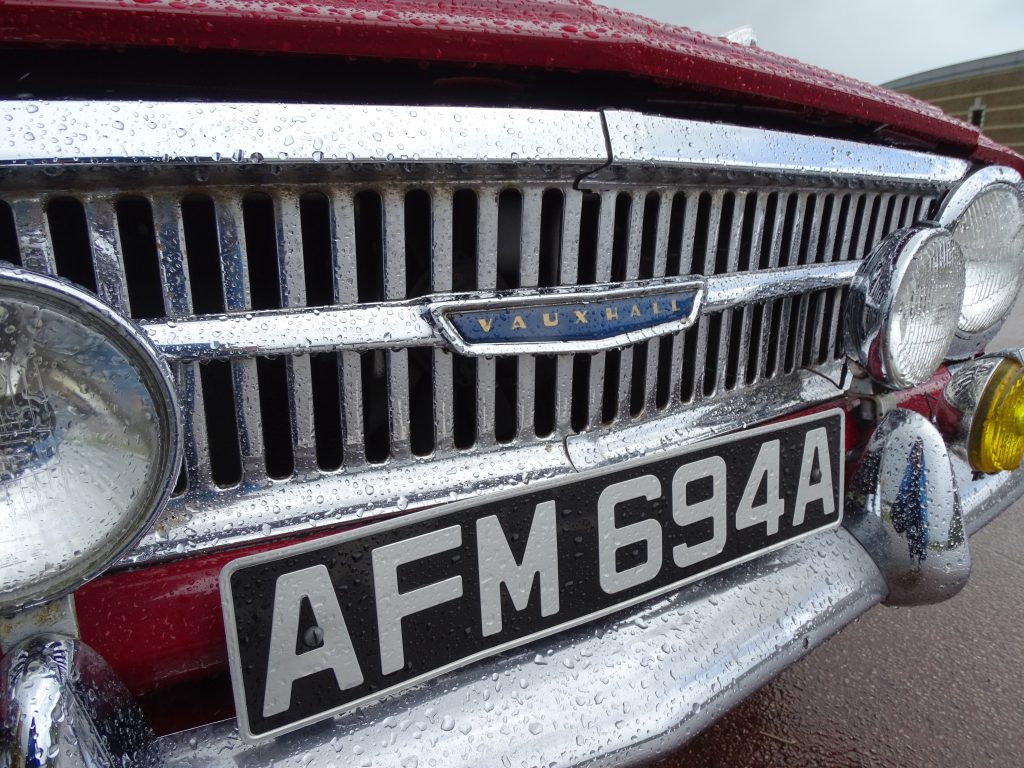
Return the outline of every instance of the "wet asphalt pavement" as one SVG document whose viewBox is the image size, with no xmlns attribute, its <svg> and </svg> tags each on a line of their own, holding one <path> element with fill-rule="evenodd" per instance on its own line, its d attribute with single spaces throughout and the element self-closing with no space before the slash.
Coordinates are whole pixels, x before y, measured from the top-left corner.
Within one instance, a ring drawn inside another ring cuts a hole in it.
<svg viewBox="0 0 1024 768">
<path fill-rule="evenodd" d="M 921 766 L 1024 766 L 1024 503 L 1018 503 L 971 539 L 972 575 L 965 589 L 950 601 L 932 606 L 912 608 L 876 607 L 753 695 L 672 757 L 658 764 L 660 768 L 689 768 L 693 766 Z M 1024 346 L 1024 302 L 1020 302 L 990 349 Z"/>
</svg>

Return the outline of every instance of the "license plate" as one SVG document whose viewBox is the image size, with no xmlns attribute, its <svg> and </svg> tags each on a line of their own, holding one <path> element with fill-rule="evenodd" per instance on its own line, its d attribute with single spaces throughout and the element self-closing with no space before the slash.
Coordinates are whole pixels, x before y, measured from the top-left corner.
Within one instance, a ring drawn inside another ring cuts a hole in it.
<svg viewBox="0 0 1024 768">
<path fill-rule="evenodd" d="M 322 539 L 235 560 L 222 570 L 220 584 L 231 672 L 240 733 L 248 742 L 275 736 L 353 708 L 471 662 L 610 613 L 763 554 L 819 530 L 837 527 L 842 517 L 843 413 L 833 410 L 702 443 L 672 455 L 510 493 L 432 508 Z"/>
</svg>

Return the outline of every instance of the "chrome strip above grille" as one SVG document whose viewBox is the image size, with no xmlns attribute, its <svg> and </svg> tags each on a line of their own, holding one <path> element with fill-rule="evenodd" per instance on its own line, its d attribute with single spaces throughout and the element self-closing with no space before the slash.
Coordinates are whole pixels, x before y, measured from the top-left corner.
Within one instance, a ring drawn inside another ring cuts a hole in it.
<svg viewBox="0 0 1024 768">
<path fill-rule="evenodd" d="M 140 563 L 353 522 L 557 476 L 717 435 L 841 395 L 849 381 L 840 334 L 843 297 L 860 261 L 888 232 L 929 217 L 967 163 L 929 154 L 778 132 L 617 112 L 323 105 L 0 101 L 0 200 L 0 258 L 78 281 L 139 322 L 174 367 L 186 430 L 184 470 L 176 496 L 130 561 Z M 544 297 L 593 298 L 661 285 L 692 285 L 701 298 L 692 317 L 676 326 L 652 326 L 573 347 L 461 349 L 443 329 L 442 307 L 468 308 Z"/>
</svg>

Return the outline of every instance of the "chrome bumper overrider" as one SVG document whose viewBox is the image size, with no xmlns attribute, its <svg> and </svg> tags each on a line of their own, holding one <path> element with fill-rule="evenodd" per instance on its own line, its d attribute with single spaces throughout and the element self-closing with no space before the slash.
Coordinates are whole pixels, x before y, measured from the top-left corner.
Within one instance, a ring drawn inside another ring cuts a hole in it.
<svg viewBox="0 0 1024 768">
<path fill-rule="evenodd" d="M 601 622 L 570 631 L 455 672 L 332 721 L 256 746 L 242 744 L 232 720 L 157 739 L 142 763 L 169 766 L 393 766 L 400 768 L 428 765 L 572 766 L 585 761 L 603 765 L 626 765 L 650 760 L 679 746 L 780 671 L 878 602 L 931 602 L 954 594 L 969 574 L 967 538 L 1024 494 L 1024 471 L 974 478 L 965 462 L 947 449 L 932 424 L 916 414 L 897 409 L 883 418 L 847 490 L 846 527 L 814 536 L 783 550 Z M 64 673 L 49 649 L 83 645 L 50 637 L 27 642 L 3 659 L 5 740 L 19 751 L 5 755 L 10 765 L 29 766 L 121 765 L 116 745 L 108 740 L 110 708 L 81 707 L 84 676 Z M 96 761 L 82 760 L 82 734 L 95 735 Z M 29 735 L 46 733 L 46 744 Z"/>
</svg>

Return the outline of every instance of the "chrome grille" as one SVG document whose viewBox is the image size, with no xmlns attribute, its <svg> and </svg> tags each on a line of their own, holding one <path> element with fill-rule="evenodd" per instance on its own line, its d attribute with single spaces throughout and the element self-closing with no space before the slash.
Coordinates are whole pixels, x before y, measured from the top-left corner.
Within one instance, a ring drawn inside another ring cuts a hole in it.
<svg viewBox="0 0 1024 768">
<path fill-rule="evenodd" d="M 389 163 L 293 179 L 286 173 L 251 181 L 245 165 L 205 178 L 205 173 L 35 176 L 7 172 L 0 186 L 0 258 L 75 281 L 156 332 L 201 316 L 224 317 L 223 333 L 213 330 L 203 355 L 177 354 L 170 348 L 185 424 L 185 467 L 165 520 L 138 557 L 148 559 L 399 508 L 471 494 L 486 484 L 505 487 L 573 469 L 561 445 L 575 434 L 614 434 L 723 402 L 739 391 L 760 391 L 810 370 L 829 380 L 841 375 L 843 283 L 792 291 L 777 298 L 711 307 L 689 330 L 602 353 L 468 357 L 451 352 L 439 341 L 393 323 L 337 350 L 311 344 L 282 345 L 271 324 L 254 349 L 231 342 L 230 322 L 251 314 L 257 324 L 269 312 L 324 312 L 322 326 L 347 318 L 328 314 L 333 308 L 379 308 L 385 313 L 435 294 L 608 283 L 687 275 L 775 274 L 787 268 L 860 260 L 888 233 L 931 215 L 950 178 L 853 179 L 810 173 L 709 174 L 699 167 L 670 168 L 624 163 L 624 171 L 573 162 L 504 165 L 476 162 L 461 176 L 444 166 L 436 174 Z M 293 489 L 283 513 L 280 479 Z M 481 470 L 482 462 L 509 462 L 507 468 Z M 937 167 L 947 178 L 962 166 Z"/>
<path fill-rule="evenodd" d="M 179 188 L 136 194 L 38 196 L 6 199 L 4 214 L 20 246 L 4 258 L 76 281 L 141 321 L 203 314 L 392 301 L 451 291 L 602 283 L 668 276 L 734 273 L 863 258 L 885 234 L 929 215 L 935 198 L 923 195 L 851 191 L 647 188 L 593 192 L 546 184 L 455 186 L 421 184 L 379 189 L 357 185 L 266 189 L 210 188 L 200 194 Z M 187 487 L 229 486 L 350 467 L 554 437 L 656 416 L 664 411 L 840 359 L 841 288 L 835 288 L 707 314 L 689 331 L 616 350 L 591 354 L 473 359 L 431 348 L 291 355 L 283 358 L 178 363 L 176 373 L 187 419 Z M 153 264 L 125 270 L 125 263 L 149 258 Z"/>
</svg>

